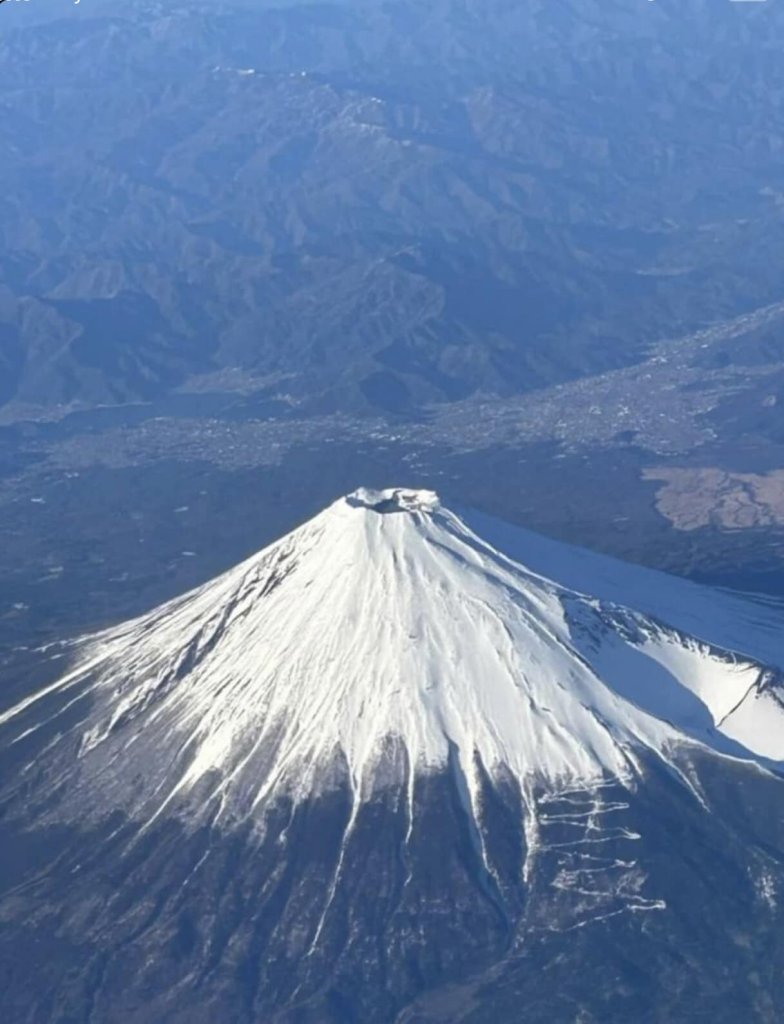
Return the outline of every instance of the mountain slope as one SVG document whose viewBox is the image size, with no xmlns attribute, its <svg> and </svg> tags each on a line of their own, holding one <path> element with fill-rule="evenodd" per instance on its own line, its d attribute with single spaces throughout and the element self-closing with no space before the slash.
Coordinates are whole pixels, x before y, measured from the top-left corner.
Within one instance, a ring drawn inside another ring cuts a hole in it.
<svg viewBox="0 0 784 1024">
<path fill-rule="evenodd" d="M 60 677 L 0 714 L 2 880 L 0 954 L 13 1020 L 126 1021 L 172 1020 L 297 1021 L 520 1019 L 536 1020 L 683 1019 L 688 1000 L 719 992 L 729 970 L 735 979 L 732 997 L 719 1000 L 714 1020 L 773 1019 L 784 1001 L 772 951 L 783 952 L 778 894 L 784 881 L 780 765 L 784 758 L 781 609 L 582 553 L 478 516 L 446 510 L 431 491 L 359 491 L 212 583 L 131 622 L 44 653 L 43 672 Z M 599 949 L 614 979 L 595 992 L 587 981 Z M 715 946 L 722 932 L 738 947 L 730 961 Z M 543 968 L 550 972 L 544 1006 L 533 982 Z M 658 1003 L 645 1001 L 662 984 L 673 991 Z M 766 945 L 771 960 L 753 968 Z"/>
</svg>

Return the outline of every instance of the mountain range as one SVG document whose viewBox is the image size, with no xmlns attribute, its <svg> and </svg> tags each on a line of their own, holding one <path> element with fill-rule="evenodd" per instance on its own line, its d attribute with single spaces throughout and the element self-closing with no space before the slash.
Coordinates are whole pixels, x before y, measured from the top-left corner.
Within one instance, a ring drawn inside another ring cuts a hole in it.
<svg viewBox="0 0 784 1024">
<path fill-rule="evenodd" d="M 279 0 L 78 5 L 39 1 L 4 5 L 0 54 L 4 75 L 0 130 L 5 185 L 0 198 L 0 400 L 22 417 L 77 407 L 149 401 L 186 389 L 250 389 L 304 413 L 334 411 L 418 414 L 427 406 L 477 395 L 510 395 L 642 361 L 653 344 L 781 299 L 776 257 L 783 241 L 779 179 L 782 15 L 777 5 L 626 0 L 429 0 L 303 3 Z M 766 342 L 780 361 L 778 335 Z"/>
</svg>

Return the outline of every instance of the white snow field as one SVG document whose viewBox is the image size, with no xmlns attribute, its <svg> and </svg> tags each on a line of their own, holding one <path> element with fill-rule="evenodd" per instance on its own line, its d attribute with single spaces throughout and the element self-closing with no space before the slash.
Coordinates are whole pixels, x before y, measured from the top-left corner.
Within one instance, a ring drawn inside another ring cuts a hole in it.
<svg viewBox="0 0 784 1024">
<path fill-rule="evenodd" d="M 681 750 L 697 747 L 768 766 L 784 759 L 784 705 L 780 683 L 783 612 L 776 605 L 705 588 L 569 547 L 471 513 L 458 516 L 428 491 L 362 489 L 337 501 L 315 518 L 219 578 L 133 621 L 69 643 L 70 670 L 51 685 L 0 715 L 0 745 L 27 744 L 30 774 L 55 761 L 66 798 L 87 813 L 118 805 L 152 820 L 166 810 L 197 813 L 208 804 L 234 819 L 260 812 L 270 799 L 310 797 L 347 778 L 358 802 L 376 786 L 403 785 L 412 797 L 417 774 L 457 759 L 475 806 L 481 769 L 516 779 L 524 793 L 534 784 L 553 789 L 634 778 L 642 751 L 675 763 Z"/>
</svg>

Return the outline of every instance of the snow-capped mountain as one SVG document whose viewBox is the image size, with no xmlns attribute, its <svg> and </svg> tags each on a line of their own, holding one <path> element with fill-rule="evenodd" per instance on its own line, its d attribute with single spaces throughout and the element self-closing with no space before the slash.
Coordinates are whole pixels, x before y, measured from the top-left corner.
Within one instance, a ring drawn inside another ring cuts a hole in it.
<svg viewBox="0 0 784 1024">
<path fill-rule="evenodd" d="M 680 746 L 698 743 L 737 757 L 784 760 L 784 704 L 776 666 L 784 657 L 777 618 L 717 595 L 702 609 L 699 589 L 647 573 L 648 593 L 633 592 L 640 571 L 612 562 L 588 593 L 560 585 L 554 572 L 537 572 L 483 539 L 428 491 L 360 491 L 337 502 L 312 521 L 219 579 L 130 623 L 75 642 L 72 666 L 59 680 L 3 714 L 0 724 L 27 738 L 69 713 L 73 722 L 48 746 L 47 757 L 61 759 L 60 783 L 68 799 L 87 800 L 97 814 L 120 807 L 145 818 L 173 809 L 201 814 L 213 794 L 221 803 L 219 815 L 248 816 L 285 793 L 299 800 L 347 779 L 357 800 L 376 784 L 405 784 L 410 796 L 418 773 L 447 764 L 451 749 L 465 778 L 476 816 L 476 772 L 508 771 L 524 791 L 537 780 L 553 788 L 635 775 L 636 755 L 645 749 L 668 761 Z M 631 610 L 623 597 L 627 588 L 642 610 Z M 39 714 L 44 702 L 58 702 L 54 713 Z M 520 535 L 531 546 L 545 543 Z"/>
<path fill-rule="evenodd" d="M 40 969 L 36 1017 L 22 1016 L 24 997 L 11 985 L 15 1019 L 58 1020 L 47 1008 L 47 971 L 70 971 L 69 1020 L 263 1020 L 310 1021 L 486 1019 L 448 1016 L 469 971 L 474 995 L 492 979 L 492 1006 L 510 984 L 533 1020 L 578 1020 L 529 1003 L 530 976 L 516 976 L 542 942 L 563 957 L 555 937 L 586 930 L 615 942 L 613 928 L 642 950 L 700 926 L 690 906 L 694 859 L 721 834 L 720 868 L 704 865 L 699 885 L 711 892 L 710 874 L 722 872 L 758 907 L 753 924 L 760 939 L 777 926 L 784 844 L 770 812 L 783 808 L 779 769 L 784 760 L 784 611 L 776 604 L 714 591 L 569 548 L 471 513 L 450 511 L 431 491 L 357 491 L 222 577 L 129 623 L 39 653 L 47 684 L 0 714 L 1 795 L 9 848 L 35 851 L 9 871 L 0 921 L 26 920 L 34 947 L 46 933 L 56 955 Z M 600 1005 L 585 995 L 573 996 L 579 1012 L 596 1013 Z M 739 796 L 745 817 L 765 813 L 738 835 Z M 662 872 L 662 833 L 671 837 L 665 856 L 678 863 Z"/>
</svg>

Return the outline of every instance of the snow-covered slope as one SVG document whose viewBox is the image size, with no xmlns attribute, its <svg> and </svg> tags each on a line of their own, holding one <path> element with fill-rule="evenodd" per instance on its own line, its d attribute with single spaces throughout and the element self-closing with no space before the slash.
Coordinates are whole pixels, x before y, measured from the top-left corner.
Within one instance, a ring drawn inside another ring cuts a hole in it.
<svg viewBox="0 0 784 1024">
<path fill-rule="evenodd" d="M 53 763 L 65 806 L 102 813 L 117 806 L 151 821 L 164 812 L 198 815 L 206 807 L 230 820 L 261 813 L 271 799 L 310 796 L 348 780 L 357 803 L 376 786 L 404 785 L 411 807 L 418 774 L 449 763 L 459 766 L 476 815 L 480 771 L 514 777 L 524 793 L 534 784 L 553 788 L 634 778 L 641 752 L 678 766 L 679 750 L 696 743 L 721 755 L 756 760 L 784 761 L 784 707 L 777 669 L 784 657 L 781 610 L 570 549 L 488 520 L 486 534 L 500 537 L 504 552 L 473 531 L 471 519 L 443 508 L 433 492 L 360 490 L 213 582 L 131 622 L 69 645 L 70 669 L 54 684 L 0 715 L 0 743 L 29 747 L 28 778 Z"/>
</svg>

